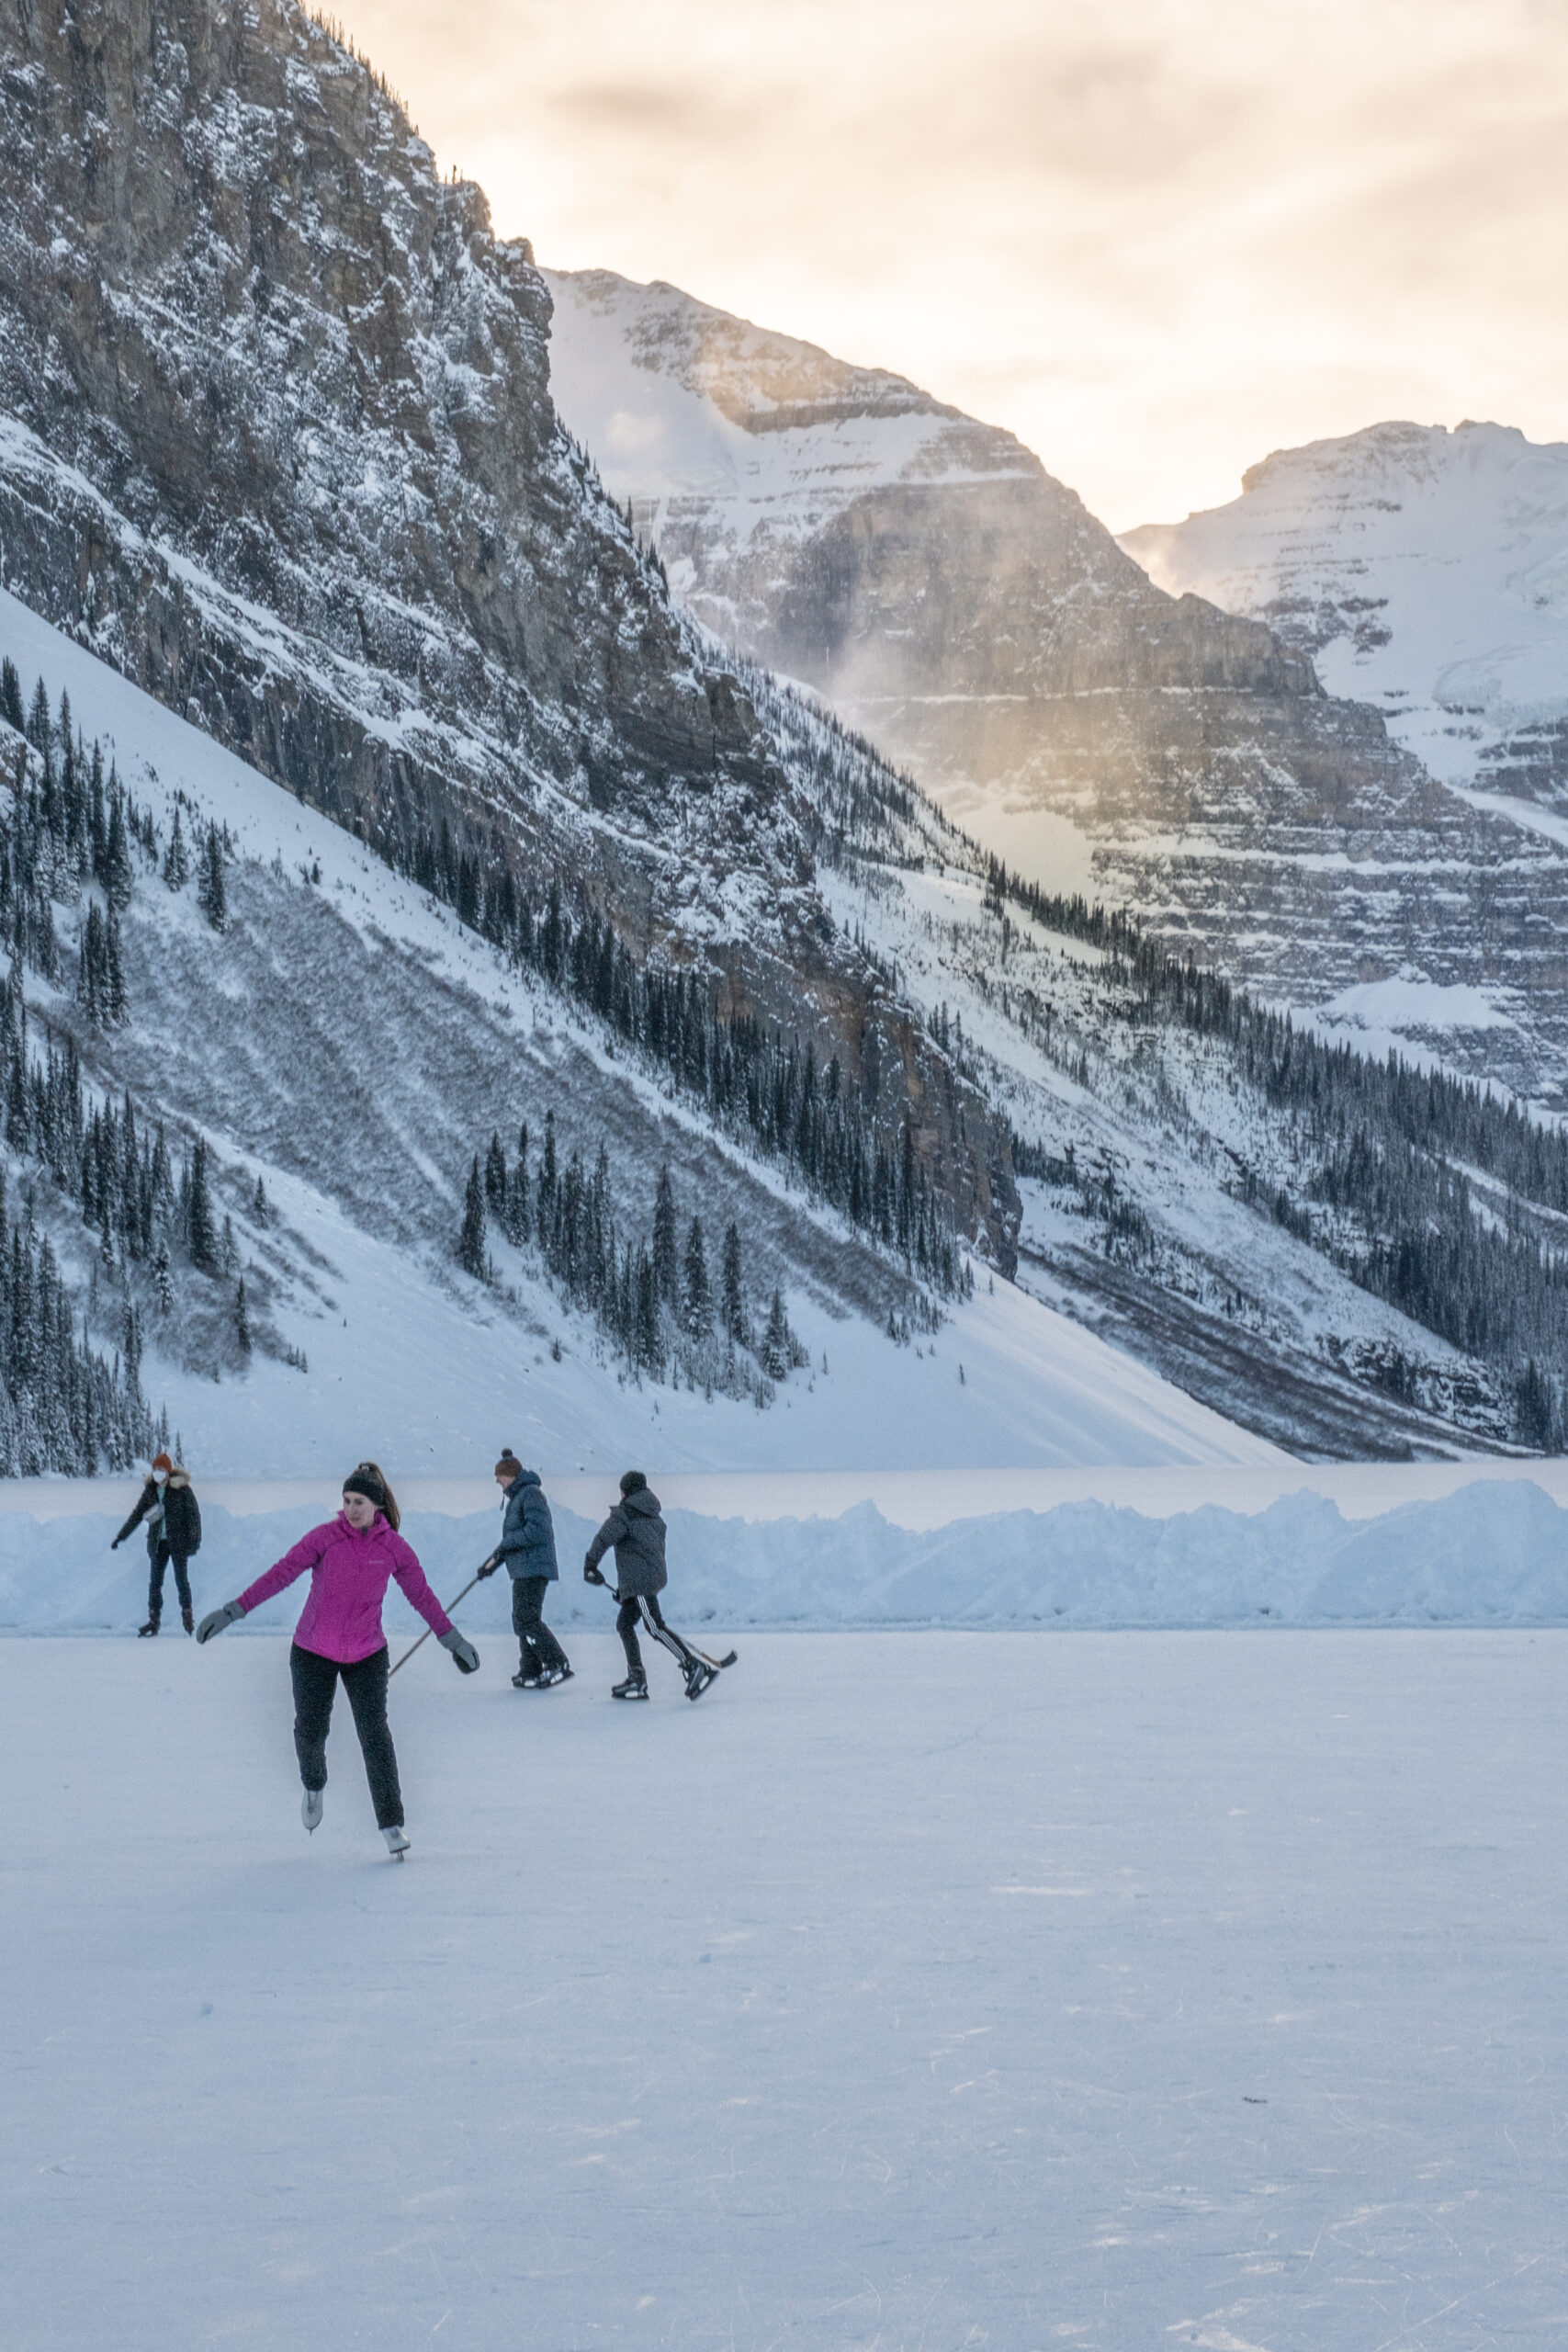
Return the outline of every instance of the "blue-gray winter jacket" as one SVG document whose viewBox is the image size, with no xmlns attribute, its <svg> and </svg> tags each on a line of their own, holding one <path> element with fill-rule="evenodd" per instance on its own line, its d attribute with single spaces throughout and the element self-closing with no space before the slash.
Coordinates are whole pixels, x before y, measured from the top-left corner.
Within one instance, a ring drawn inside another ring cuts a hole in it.
<svg viewBox="0 0 1568 2352">
<path fill-rule="evenodd" d="M 558 1572 L 552 1517 L 538 1474 L 525 1467 L 503 1492 L 503 1527 L 499 1547 L 505 1566 L 513 1578 L 541 1577 L 556 1579 Z"/>
</svg>

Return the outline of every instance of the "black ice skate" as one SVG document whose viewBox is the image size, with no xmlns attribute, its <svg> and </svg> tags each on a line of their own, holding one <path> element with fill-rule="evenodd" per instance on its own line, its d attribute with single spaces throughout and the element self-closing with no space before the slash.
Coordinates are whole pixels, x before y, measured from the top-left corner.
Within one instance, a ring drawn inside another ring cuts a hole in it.
<svg viewBox="0 0 1568 2352">
<path fill-rule="evenodd" d="M 685 1668 L 685 1696 L 690 1701 L 696 1701 L 716 1678 L 717 1668 L 700 1658 L 694 1658 Z"/>
<path fill-rule="evenodd" d="M 154 1613 L 139 1630 L 139 1638 L 157 1637 L 160 1628 L 160 1617 Z"/>
<path fill-rule="evenodd" d="M 649 1694 L 645 1678 L 641 1674 L 629 1676 L 613 1687 L 612 1695 L 615 1699 L 624 1701 L 647 1701 Z"/>
<path fill-rule="evenodd" d="M 190 1604 L 181 1604 L 181 1618 L 183 1628 L 188 1636 L 194 1634 L 195 1629 L 193 1609 Z"/>
</svg>

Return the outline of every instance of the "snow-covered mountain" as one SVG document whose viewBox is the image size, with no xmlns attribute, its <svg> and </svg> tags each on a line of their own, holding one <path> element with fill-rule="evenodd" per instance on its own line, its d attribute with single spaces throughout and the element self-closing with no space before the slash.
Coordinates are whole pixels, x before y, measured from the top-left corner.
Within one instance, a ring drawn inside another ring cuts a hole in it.
<svg viewBox="0 0 1568 2352">
<path fill-rule="evenodd" d="M 74 1182 L 62 1188 L 9 1121 L 0 1159 L 14 1213 L 25 1202 L 89 1312 L 94 1347 L 119 1347 L 128 1303 L 141 1307 L 143 1386 L 209 1475 L 330 1473 L 367 1452 L 418 1471 L 484 1471 L 503 1442 L 555 1470 L 616 1470 L 630 1457 L 675 1467 L 1268 1460 L 1274 1451 L 1113 1347 L 1002 1282 L 950 1301 L 941 1329 L 887 1336 L 911 1295 L 901 1269 L 705 1118 L 558 988 L 518 965 L 342 829 L 233 756 L 6 594 L 0 594 L 0 654 L 59 701 L 156 824 L 165 861 L 177 811 L 187 842 L 216 823 L 230 836 L 225 928 L 216 932 L 197 903 L 197 876 L 171 889 L 155 860 L 133 852 L 136 878 L 118 920 L 128 1009 L 124 1021 L 94 1019 L 73 986 L 85 925 L 105 899 L 94 882 L 56 876 L 61 978 L 24 973 L 34 1046 L 68 1038 L 79 1054 L 91 1108 L 132 1100 L 144 1130 L 162 1121 L 173 1154 L 208 1140 L 216 1213 L 231 1220 L 236 1259 L 209 1279 L 174 1233 L 171 1297 L 161 1303 L 151 1259 L 84 1222 Z M 607 1144 L 610 1204 L 628 1238 L 649 1226 L 657 1167 L 670 1166 L 682 1242 L 698 1214 L 715 1256 L 727 1223 L 742 1233 L 748 1310 L 760 1331 L 771 1289 L 782 1285 L 805 1360 L 761 1399 L 752 1385 L 704 1396 L 699 1347 L 684 1374 L 638 1372 L 533 1248 L 489 1226 L 490 1282 L 467 1276 L 454 1256 L 468 1167 L 499 1128 L 514 1170 L 517 1128 L 527 1122 L 535 1182 L 548 1119 L 561 1171 Z M 243 1359 L 227 1341 L 236 1281 L 246 1280 L 256 1343 Z M 0 720 L 0 763 L 9 775 L 16 740 Z M 14 822 L 15 796 L 0 790 L 0 820 Z"/>
<path fill-rule="evenodd" d="M 1376 702 L 1393 735 L 1447 783 L 1539 803 L 1542 811 L 1568 808 L 1568 444 L 1532 445 L 1517 429 L 1474 421 L 1449 429 L 1390 421 L 1347 436 L 1274 453 L 1243 476 L 1243 496 L 1225 506 L 1126 533 L 1120 543 L 1172 594 L 1193 593 L 1265 622 L 1313 658 L 1329 692 Z"/>
<path fill-rule="evenodd" d="M 1005 1267 L 1017 1216 L 1005 1139 L 973 1102 L 960 1141 L 926 1040 L 886 999 L 874 967 L 828 923 L 813 877 L 816 814 L 797 777 L 779 766 L 722 659 L 681 614 L 549 401 L 546 334 L 551 300 L 525 244 L 497 242 L 479 190 L 440 179 L 403 111 L 365 65 L 291 0 L 181 0 L 131 21 L 107 0 L 0 6 L 0 544 L 5 584 L 227 746 L 370 842 L 400 870 L 482 900 L 491 930 L 558 889 L 570 916 L 609 912 L 625 955 L 690 973 L 727 1019 L 785 1022 L 848 1071 L 891 1150 L 905 1123 L 929 1182 Z"/>
<path fill-rule="evenodd" d="M 725 639 L 821 692 L 997 854 L 1043 883 L 1134 906 L 1170 944 L 1194 950 L 1376 1051 L 1392 1042 L 1511 1082 L 1526 1095 L 1561 1103 L 1568 1001 L 1556 940 L 1568 917 L 1568 869 L 1556 820 L 1463 805 L 1391 738 L 1368 696 L 1379 680 L 1330 667 L 1325 695 L 1311 663 L 1314 644 L 1218 610 L 1220 585 L 1168 596 L 1016 439 L 947 411 L 913 386 L 716 311 L 677 289 L 595 272 L 552 273 L 551 387 L 564 414 L 663 558 L 677 593 Z"/>
</svg>

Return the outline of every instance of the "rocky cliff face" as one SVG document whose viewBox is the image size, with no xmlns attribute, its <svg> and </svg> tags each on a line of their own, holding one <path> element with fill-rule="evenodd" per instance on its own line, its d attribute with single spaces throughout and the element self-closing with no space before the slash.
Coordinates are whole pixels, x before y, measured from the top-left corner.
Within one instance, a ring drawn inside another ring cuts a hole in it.
<svg viewBox="0 0 1568 2352">
<path fill-rule="evenodd" d="M 632 949 L 705 969 L 725 1010 L 775 1015 L 833 1046 L 859 1076 L 870 1044 L 888 1118 L 913 1105 L 922 1158 L 1005 1260 L 1016 1215 L 1004 1137 L 972 1103 L 974 1145 L 938 1130 L 919 1106 L 938 1095 L 926 1047 L 866 961 L 836 934 L 812 883 L 818 814 L 726 670 L 704 649 L 553 412 L 547 380 L 548 293 L 525 244 L 497 242 L 478 189 L 436 179 L 429 153 L 376 78 L 289 0 L 0 1 L 0 563 L 6 585 L 217 739 L 403 863 L 444 829 L 492 880 L 503 866 L 536 902 L 550 881 L 607 911 Z"/>
<path fill-rule="evenodd" d="M 675 590 L 718 632 L 818 688 L 996 852 L 1043 882 L 1131 904 L 1165 937 L 1366 1039 L 1416 1044 L 1557 1101 L 1567 1024 L 1568 879 L 1558 843 L 1446 791 L 1391 737 L 1378 710 L 1321 691 L 1311 647 L 1192 594 L 1167 594 L 1016 440 L 946 412 L 914 387 L 724 317 L 665 285 L 642 288 L 594 272 L 551 274 L 554 396 L 664 555 Z"/>
</svg>

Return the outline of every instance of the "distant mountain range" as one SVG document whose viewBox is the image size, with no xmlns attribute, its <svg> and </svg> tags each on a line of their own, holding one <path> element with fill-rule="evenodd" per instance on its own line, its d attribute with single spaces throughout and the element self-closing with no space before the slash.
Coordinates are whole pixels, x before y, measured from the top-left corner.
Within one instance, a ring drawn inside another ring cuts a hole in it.
<svg viewBox="0 0 1568 2352">
<path fill-rule="evenodd" d="M 1568 866 L 1551 815 L 1466 802 L 1404 747 L 1370 698 L 1348 699 L 1355 661 L 1330 662 L 1326 694 L 1314 663 L 1324 638 L 1260 586 L 1240 616 L 1221 608 L 1233 574 L 1168 594 L 1015 438 L 948 410 L 915 386 L 727 315 L 667 285 L 636 286 L 607 272 L 545 273 L 557 304 L 549 339 L 552 390 L 566 416 L 667 564 L 674 593 L 723 639 L 811 685 L 936 796 L 949 814 L 1029 876 L 1132 907 L 1168 946 L 1191 951 L 1374 1048 L 1395 1041 L 1561 1104 L 1568 1059 Z M 1340 596 L 1368 645 L 1380 620 Z"/>
</svg>

